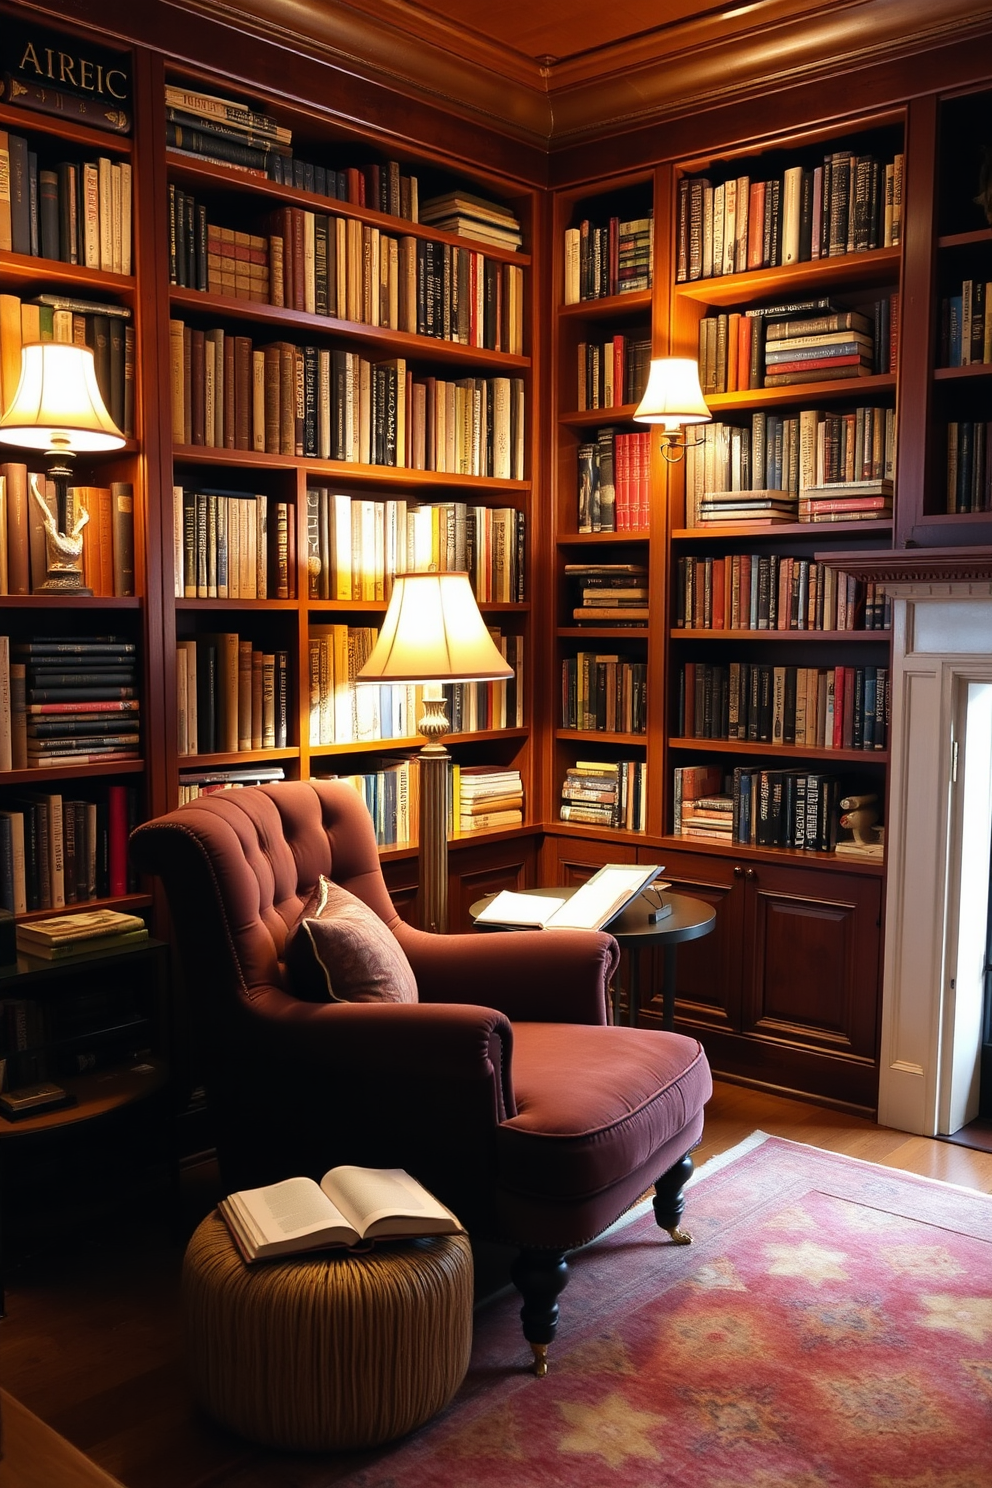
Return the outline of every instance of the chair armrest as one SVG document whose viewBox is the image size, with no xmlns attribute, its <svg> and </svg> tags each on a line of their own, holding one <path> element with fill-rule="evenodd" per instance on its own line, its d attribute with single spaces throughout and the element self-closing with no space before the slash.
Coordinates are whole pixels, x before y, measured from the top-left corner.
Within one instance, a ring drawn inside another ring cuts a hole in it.
<svg viewBox="0 0 992 1488">
<path fill-rule="evenodd" d="M 412 1110 L 421 1095 L 429 1091 L 433 1102 L 446 1090 L 455 1116 L 471 1090 L 476 1104 L 480 1093 L 490 1089 L 493 1126 L 516 1113 L 512 1090 L 512 1029 L 504 1014 L 488 1006 L 467 1005 L 343 1003 L 317 1004 L 298 1000 L 276 988 L 253 991 L 252 1007 L 255 1039 L 269 1042 L 279 1055 L 320 1071 L 322 1078 L 352 1080 L 366 1070 L 381 1099 L 386 1094 L 396 1110 Z"/>
<path fill-rule="evenodd" d="M 565 930 L 488 931 L 440 936 L 401 923 L 393 929 L 413 967 L 423 1004 L 464 1003 L 467 999 L 499 1010 L 512 1020 L 596 1024 L 606 1024 L 610 982 L 619 961 L 619 949 L 613 937 L 604 932 Z"/>
</svg>

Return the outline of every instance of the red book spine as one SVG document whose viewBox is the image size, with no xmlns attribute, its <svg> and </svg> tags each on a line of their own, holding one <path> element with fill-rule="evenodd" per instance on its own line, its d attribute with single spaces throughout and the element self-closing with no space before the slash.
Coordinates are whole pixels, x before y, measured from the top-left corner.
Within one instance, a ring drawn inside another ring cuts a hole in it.
<svg viewBox="0 0 992 1488">
<path fill-rule="evenodd" d="M 109 892 L 112 897 L 121 896 L 127 893 L 127 862 L 128 816 L 126 787 L 112 784 L 108 788 L 108 858 Z"/>
</svg>

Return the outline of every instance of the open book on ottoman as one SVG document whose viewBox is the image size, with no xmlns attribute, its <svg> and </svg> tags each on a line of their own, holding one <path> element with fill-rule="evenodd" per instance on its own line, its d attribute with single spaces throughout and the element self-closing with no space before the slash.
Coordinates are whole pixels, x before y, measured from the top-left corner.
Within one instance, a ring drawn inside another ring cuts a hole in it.
<svg viewBox="0 0 992 1488">
<path fill-rule="evenodd" d="M 319 1184 L 307 1177 L 295 1177 L 264 1187 L 237 1192 L 220 1201 L 218 1208 L 244 1258 L 247 1262 L 330 1247 L 364 1247 L 376 1240 L 464 1233 L 458 1218 L 404 1170 L 338 1166 L 324 1175 Z"/>
</svg>

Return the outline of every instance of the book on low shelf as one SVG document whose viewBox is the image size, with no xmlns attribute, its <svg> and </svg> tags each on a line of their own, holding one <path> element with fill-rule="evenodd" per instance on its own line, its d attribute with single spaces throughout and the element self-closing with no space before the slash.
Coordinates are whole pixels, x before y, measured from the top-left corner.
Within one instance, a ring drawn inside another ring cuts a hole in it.
<svg viewBox="0 0 992 1488">
<path fill-rule="evenodd" d="M 452 1212 L 402 1169 L 379 1169 L 343 1165 L 327 1171 L 318 1183 L 307 1177 L 293 1177 L 269 1186 L 235 1192 L 222 1199 L 217 1207 L 246 1263 L 332 1247 L 365 1248 L 377 1241 L 464 1233 L 463 1226 Z"/>
<path fill-rule="evenodd" d="M 19 923 L 16 929 L 17 948 L 24 954 L 47 960 L 58 960 L 81 955 L 95 955 L 122 947 L 139 945 L 148 940 L 148 929 L 141 917 L 107 909 L 98 909 Z"/>
</svg>

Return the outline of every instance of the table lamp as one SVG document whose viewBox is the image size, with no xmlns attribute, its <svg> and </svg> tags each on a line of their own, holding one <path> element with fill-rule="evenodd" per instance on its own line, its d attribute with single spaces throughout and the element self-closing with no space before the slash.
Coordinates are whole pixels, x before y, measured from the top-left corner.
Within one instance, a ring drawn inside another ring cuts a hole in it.
<svg viewBox="0 0 992 1488">
<path fill-rule="evenodd" d="M 689 358 L 664 357 L 651 360 L 646 390 L 632 417 L 636 421 L 661 425 L 662 431 L 661 453 L 670 464 L 681 460 L 686 449 L 700 442 L 679 438 L 679 430 L 689 425 L 711 421 L 712 416 L 702 395 L 697 361 Z"/>
<path fill-rule="evenodd" d="M 84 511 L 74 518 L 70 532 L 68 491 L 74 456 L 79 452 L 89 453 L 120 448 L 127 441 L 108 413 L 97 383 L 92 350 L 82 346 L 52 342 L 29 343 L 22 347 L 20 379 L 11 402 L 0 419 L 0 442 L 45 451 L 47 458 L 47 476 L 55 485 L 56 509 L 53 514 L 35 472 L 31 474 L 30 487 L 43 515 L 47 545 L 47 576 L 41 591 L 88 595 L 91 591 L 83 586 L 80 562 L 83 544 L 82 532 L 89 515 Z"/>
<path fill-rule="evenodd" d="M 424 684 L 423 711 L 417 730 L 427 741 L 419 753 L 420 791 L 419 845 L 421 882 L 421 928 L 443 934 L 447 929 L 447 802 L 450 755 L 441 741 L 449 728 L 442 683 L 502 680 L 512 676 L 512 671 L 494 643 L 480 614 L 466 572 L 416 572 L 397 575 L 376 646 L 355 679 L 357 683 Z"/>
</svg>

